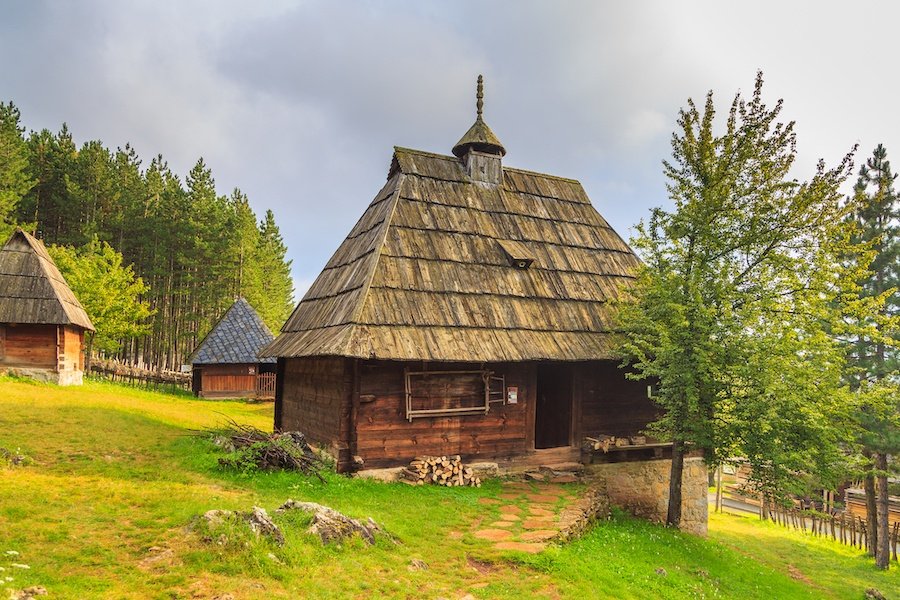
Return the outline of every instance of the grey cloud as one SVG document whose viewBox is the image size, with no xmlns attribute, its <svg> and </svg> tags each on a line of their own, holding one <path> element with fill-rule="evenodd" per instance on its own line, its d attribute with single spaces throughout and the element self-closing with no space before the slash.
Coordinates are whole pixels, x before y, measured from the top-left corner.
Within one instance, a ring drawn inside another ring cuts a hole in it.
<svg viewBox="0 0 900 600">
<path fill-rule="evenodd" d="M 723 104 L 739 89 L 750 91 L 757 68 L 766 71 L 768 98 L 785 97 L 785 117 L 798 119 L 799 147 L 798 176 L 806 176 L 820 155 L 833 164 L 858 140 L 862 160 L 879 141 L 900 154 L 900 122 L 890 112 L 900 84 L 883 74 L 895 56 L 890 28 L 900 14 L 896 6 L 862 2 L 850 16 L 844 3 L 725 3 L 712 1 L 619 3 L 586 1 L 542 2 L 535 0 L 437 3 L 384 1 L 247 3 L 212 1 L 188 3 L 122 2 L 15 2 L 0 23 L 0 97 L 17 102 L 29 128 L 56 128 L 66 120 L 80 142 L 95 137 L 114 147 L 130 141 L 146 160 L 160 151 L 181 174 L 202 154 L 212 167 L 222 194 L 241 186 L 258 212 L 273 208 L 285 233 L 300 292 L 317 273 L 384 181 L 393 144 L 446 153 L 474 119 L 474 76 L 486 74 L 486 119 L 508 149 L 507 164 L 581 179 L 600 211 L 624 236 L 651 206 L 667 203 L 660 165 L 669 152 L 669 138 L 678 111 L 689 95 L 699 99 L 711 88 Z M 877 8 L 879 19 L 862 18 Z"/>
</svg>

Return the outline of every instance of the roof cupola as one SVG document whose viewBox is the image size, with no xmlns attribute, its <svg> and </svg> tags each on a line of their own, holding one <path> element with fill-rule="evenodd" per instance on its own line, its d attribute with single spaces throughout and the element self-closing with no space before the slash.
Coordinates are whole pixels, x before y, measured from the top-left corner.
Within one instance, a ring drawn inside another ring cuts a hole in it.
<svg viewBox="0 0 900 600">
<path fill-rule="evenodd" d="M 483 77 L 479 74 L 477 82 L 476 107 L 477 112 L 476 121 L 452 149 L 453 154 L 463 160 L 470 177 L 481 182 L 497 184 L 501 178 L 501 159 L 507 152 L 500 141 L 483 119 Z"/>
<path fill-rule="evenodd" d="M 476 121 L 454 147 L 452 151 L 455 156 L 462 158 L 471 150 L 503 156 L 507 153 L 500 141 L 483 119 L 483 77 L 479 74 L 477 82 L 476 107 L 477 111 Z"/>
</svg>

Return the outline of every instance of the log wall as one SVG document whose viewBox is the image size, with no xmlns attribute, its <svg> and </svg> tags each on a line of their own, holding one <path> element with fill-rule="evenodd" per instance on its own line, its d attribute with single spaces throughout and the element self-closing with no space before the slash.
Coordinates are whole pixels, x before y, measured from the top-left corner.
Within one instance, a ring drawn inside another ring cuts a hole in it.
<svg viewBox="0 0 900 600">
<path fill-rule="evenodd" d="M 317 443 L 330 449 L 338 461 L 339 471 L 348 470 L 350 461 L 349 437 L 351 394 L 354 389 L 353 372 L 353 363 L 352 359 L 325 357 L 321 358 L 294 358 L 284 359 L 283 376 L 276 386 L 276 413 L 279 417 L 275 427 L 281 430 L 297 430 L 303 432 L 309 441 Z M 279 361 L 279 376 L 282 376 L 281 365 Z"/>
<path fill-rule="evenodd" d="M 57 325 L 33 325 L 19 324 L 2 326 L 2 354 L 0 354 L 0 365 L 11 367 L 41 368 L 56 370 L 58 358 L 57 343 Z"/>
<path fill-rule="evenodd" d="M 613 361 L 595 361 L 579 365 L 577 371 L 575 395 L 581 399 L 580 408 L 576 402 L 576 411 L 581 412 L 577 419 L 580 423 L 579 438 L 604 434 L 618 436 L 629 436 L 637 434 L 659 417 L 659 409 L 647 395 L 647 383 L 643 381 L 633 381 L 625 379 L 625 372 Z"/>
<path fill-rule="evenodd" d="M 199 396 L 207 398 L 225 398 L 256 397 L 256 383 L 258 368 L 256 363 L 247 364 L 201 365 L 198 369 L 201 378 Z"/>
<path fill-rule="evenodd" d="M 365 469 L 399 465 L 419 455 L 461 455 L 466 462 L 513 456 L 523 454 L 531 448 L 533 430 L 528 429 L 529 411 L 533 413 L 535 386 L 535 368 L 532 363 L 492 364 L 487 367 L 499 376 L 506 376 L 505 386 L 518 386 L 518 404 L 492 404 L 488 414 L 416 418 L 411 422 L 406 419 L 404 367 L 409 366 L 413 370 L 478 370 L 481 365 L 465 364 L 443 364 L 424 367 L 421 363 L 406 364 L 397 362 L 364 361 L 359 364 L 358 405 L 355 416 L 356 426 L 355 453 L 363 459 Z"/>
<path fill-rule="evenodd" d="M 535 411 L 539 363 L 530 362 L 485 365 L 497 376 L 505 376 L 505 386 L 518 388 L 517 404 L 492 404 L 488 414 L 419 417 L 409 421 L 406 416 L 406 387 L 404 371 L 479 370 L 482 364 L 373 361 L 339 358 L 279 359 L 279 373 L 276 388 L 275 425 L 277 429 L 302 431 L 312 441 L 331 449 L 337 458 L 340 470 L 381 468 L 401 465 L 420 455 L 461 455 L 465 461 L 508 460 L 532 455 L 534 451 Z M 571 448 L 580 447 L 583 436 L 604 433 L 615 435 L 636 435 L 657 417 L 656 408 L 646 393 L 646 384 L 627 381 L 615 362 L 592 361 L 562 365 L 571 378 Z M 447 392 L 451 394 L 472 386 L 463 386 Z M 353 464 L 354 455 L 362 460 L 362 464 Z"/>
</svg>

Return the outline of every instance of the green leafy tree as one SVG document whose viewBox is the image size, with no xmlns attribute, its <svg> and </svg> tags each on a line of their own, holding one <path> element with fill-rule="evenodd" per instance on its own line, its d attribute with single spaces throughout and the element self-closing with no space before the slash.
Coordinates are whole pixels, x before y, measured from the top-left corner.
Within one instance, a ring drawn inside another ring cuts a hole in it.
<svg viewBox="0 0 900 600">
<path fill-rule="evenodd" d="M 712 465 L 737 450 L 748 454 L 760 483 L 773 490 L 801 467 L 811 468 L 810 461 L 831 460 L 839 434 L 831 413 L 839 378 L 830 363 L 841 358 L 825 325 L 839 320 L 835 300 L 853 280 L 835 257 L 847 249 L 848 235 L 842 228 L 847 210 L 837 189 L 851 172 L 850 156 L 831 170 L 821 164 L 811 180 L 801 183 L 788 177 L 796 154 L 794 124 L 779 122 L 782 101 L 769 108 L 762 99 L 763 78 L 760 72 L 751 98 L 735 95 L 721 133 L 717 132 L 712 91 L 701 111 L 690 99 L 672 138 L 672 159 L 663 164 L 674 211 L 654 210 L 648 221 L 640 224 L 633 243 L 644 262 L 628 301 L 620 309 L 620 325 L 625 336 L 625 362 L 634 368 L 634 377 L 659 381 L 655 397 L 665 414 L 651 429 L 673 441 L 667 524 L 678 525 L 681 519 L 681 485 L 685 452 L 698 449 Z M 824 457 L 814 448 L 827 445 Z"/>
<path fill-rule="evenodd" d="M 850 218 L 857 226 L 856 241 L 870 249 L 869 253 L 853 256 L 856 263 L 868 266 L 868 270 L 859 283 L 860 299 L 873 301 L 878 311 L 862 321 L 863 330 L 853 337 L 849 344 L 847 376 L 857 394 L 859 410 L 856 416 L 860 431 L 860 441 L 865 462 L 864 485 L 867 502 L 868 525 L 874 539 L 868 548 L 879 568 L 887 569 L 890 563 L 888 517 L 888 457 L 900 453 L 900 354 L 897 347 L 900 340 L 900 198 L 893 187 L 897 176 L 892 173 L 886 150 L 880 143 L 861 169 L 854 190 L 854 211 Z"/>
<path fill-rule="evenodd" d="M 29 155 L 23 135 L 24 129 L 20 124 L 21 113 L 12 102 L 6 103 L 0 102 L 0 239 L 5 240 L 11 233 L 16 223 L 16 209 L 22 197 L 30 190 L 34 183 L 28 172 Z"/>
<path fill-rule="evenodd" d="M 125 339 L 147 335 L 150 330 L 147 320 L 151 313 L 148 303 L 139 298 L 149 290 L 140 277 L 136 277 L 131 265 L 124 265 L 122 256 L 112 246 L 95 238 L 83 247 L 49 246 L 48 251 L 76 296 L 83 305 L 95 327 L 96 331 L 88 336 L 86 363 L 88 369 L 93 350 L 115 354 Z"/>
</svg>

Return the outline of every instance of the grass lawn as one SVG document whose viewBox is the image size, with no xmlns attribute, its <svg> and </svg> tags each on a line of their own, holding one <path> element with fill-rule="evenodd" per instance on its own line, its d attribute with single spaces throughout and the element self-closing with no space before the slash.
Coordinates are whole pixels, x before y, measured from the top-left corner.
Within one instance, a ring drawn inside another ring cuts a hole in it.
<svg viewBox="0 0 900 600">
<path fill-rule="evenodd" d="M 780 598 L 862 598 L 866 587 L 876 587 L 888 596 L 900 598 L 900 568 L 881 574 L 859 552 L 749 518 L 713 514 L 708 539 L 699 539 L 619 515 L 574 542 L 533 556 L 499 551 L 471 535 L 473 523 L 496 518 L 496 507 L 478 504 L 479 498 L 498 494 L 498 482 L 462 489 L 380 484 L 330 474 L 325 485 L 313 478 L 287 473 L 243 475 L 219 470 L 217 448 L 191 431 L 232 419 L 265 428 L 271 425 L 271 404 L 204 400 L 139 391 L 115 385 L 90 382 L 81 387 L 63 388 L 0 377 L 0 446 L 31 457 L 26 466 L 0 467 L 0 592 L 43 584 L 54 598 L 211 598 L 227 593 L 236 598 L 459 598 L 469 593 L 478 598 Z M 370 516 L 385 526 L 398 543 L 382 540 L 371 548 L 358 540 L 336 547 L 324 547 L 305 532 L 305 516 L 278 515 L 288 542 L 280 548 L 237 529 L 225 537 L 207 536 L 193 519 L 211 508 L 248 509 L 255 504 L 272 511 L 287 498 L 317 501 L 356 517 Z M 412 559 L 424 560 L 428 570 L 410 569 Z"/>
</svg>

